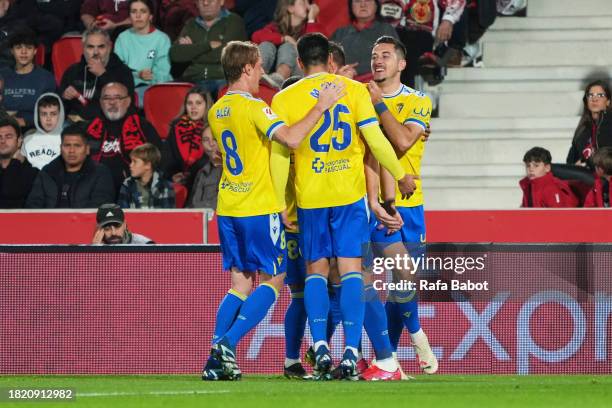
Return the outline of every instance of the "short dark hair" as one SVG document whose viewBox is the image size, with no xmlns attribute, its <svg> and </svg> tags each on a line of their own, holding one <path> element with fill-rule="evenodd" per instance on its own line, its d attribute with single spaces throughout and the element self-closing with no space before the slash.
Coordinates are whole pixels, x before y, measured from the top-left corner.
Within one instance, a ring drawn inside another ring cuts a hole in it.
<svg viewBox="0 0 612 408">
<path fill-rule="evenodd" d="M 244 41 L 231 41 L 222 49 L 221 62 L 226 79 L 229 84 L 235 83 L 239 80 L 246 65 L 250 65 L 254 66 L 257 62 L 260 54 L 257 46 L 250 42 Z"/>
<path fill-rule="evenodd" d="M 596 167 L 600 167 L 604 172 L 607 176 L 612 176 L 612 147 L 603 147 L 598 149 L 593 156 L 593 163 Z"/>
<path fill-rule="evenodd" d="M 406 48 L 402 42 L 395 38 L 390 36 L 380 36 L 375 42 L 373 46 L 374 47 L 380 44 L 393 44 L 395 51 L 401 59 L 406 59 L 406 55 L 407 53 Z"/>
<path fill-rule="evenodd" d="M 346 65 L 345 53 L 344 50 L 343 46 L 339 43 L 333 41 L 329 41 L 329 47 L 330 53 L 335 64 L 341 67 L 345 65 Z"/>
<path fill-rule="evenodd" d="M 78 122 L 68 126 L 62 130 L 61 137 L 61 141 L 63 142 L 66 136 L 80 136 L 85 143 L 89 142 L 88 141 L 87 131 L 85 126 L 83 122 Z"/>
<path fill-rule="evenodd" d="M 34 47 L 34 48 L 38 47 L 39 42 L 36 35 L 32 30 L 27 29 L 17 31 L 10 36 L 8 43 L 10 49 L 18 45 L 29 45 Z"/>
<path fill-rule="evenodd" d="M 284 89 L 290 86 L 299 81 L 302 77 L 298 76 L 292 76 L 288 78 L 282 83 L 281 89 Z"/>
<path fill-rule="evenodd" d="M 12 127 L 15 131 L 18 138 L 22 136 L 21 128 L 20 128 L 19 124 L 15 118 L 11 116 L 7 115 L 0 115 L 0 127 L 4 127 L 8 126 Z"/>
<path fill-rule="evenodd" d="M 532 149 L 528 150 L 525 154 L 523 158 L 523 162 L 527 164 L 531 162 L 541 162 L 545 164 L 551 164 L 552 159 L 551 154 L 548 150 L 541 147 L 533 147 Z"/>
<path fill-rule="evenodd" d="M 306 68 L 307 67 L 327 64 L 329 58 L 330 52 L 329 40 L 322 33 L 308 33 L 300 38 L 297 43 L 298 54 L 300 59 Z"/>
<path fill-rule="evenodd" d="M 150 13 L 154 16 L 156 12 L 155 4 L 150 0 L 129 0 L 128 6 L 128 10 L 129 10 L 132 4 L 138 2 L 145 4 L 149 10 Z"/>
<path fill-rule="evenodd" d="M 38 102 L 38 106 L 39 108 L 43 107 L 54 106 L 60 108 L 60 104 L 59 97 L 55 95 L 45 95 L 40 98 Z"/>
</svg>

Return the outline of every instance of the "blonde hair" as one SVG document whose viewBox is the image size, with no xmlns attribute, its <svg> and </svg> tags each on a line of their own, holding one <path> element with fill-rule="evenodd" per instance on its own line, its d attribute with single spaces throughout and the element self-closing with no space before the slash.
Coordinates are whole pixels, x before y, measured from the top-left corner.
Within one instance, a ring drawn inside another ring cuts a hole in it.
<svg viewBox="0 0 612 408">
<path fill-rule="evenodd" d="M 159 149 L 154 145 L 150 143 L 145 143 L 134 148 L 130 153 L 130 158 L 137 158 L 141 159 L 144 163 L 151 163 L 151 167 L 156 170 L 161 161 L 161 153 Z"/>
</svg>

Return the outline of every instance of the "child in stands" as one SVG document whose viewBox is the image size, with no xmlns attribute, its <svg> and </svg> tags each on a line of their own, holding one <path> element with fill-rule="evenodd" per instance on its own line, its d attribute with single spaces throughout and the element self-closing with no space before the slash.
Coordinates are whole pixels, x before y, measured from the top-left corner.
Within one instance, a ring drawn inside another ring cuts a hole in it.
<svg viewBox="0 0 612 408">
<path fill-rule="evenodd" d="M 602 207 L 609 208 L 610 204 L 611 186 L 610 181 L 612 177 L 612 147 L 603 147 L 596 151 L 593 157 L 593 162 L 595 166 L 595 171 L 596 175 L 594 184 L 592 189 L 587 196 L 585 200 L 584 207 Z"/>
<path fill-rule="evenodd" d="M 553 176 L 551 169 L 551 155 L 549 151 L 540 147 L 534 147 L 525 153 L 523 160 L 526 170 L 526 177 L 522 179 L 519 183 L 523 193 L 522 207 L 543 207 L 547 208 L 562 207 L 578 207 L 578 200 L 570 188 L 568 183 Z"/>
</svg>

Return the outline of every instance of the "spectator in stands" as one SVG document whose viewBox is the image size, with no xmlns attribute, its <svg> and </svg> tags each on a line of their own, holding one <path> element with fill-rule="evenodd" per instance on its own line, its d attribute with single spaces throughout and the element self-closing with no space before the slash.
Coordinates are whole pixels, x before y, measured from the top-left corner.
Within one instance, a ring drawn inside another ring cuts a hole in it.
<svg viewBox="0 0 612 408">
<path fill-rule="evenodd" d="M 554 177 L 551 171 L 551 155 L 549 151 L 540 147 L 534 147 L 525 153 L 523 160 L 526 170 L 526 177 L 519 181 L 520 186 L 523 191 L 522 207 L 578 207 L 578 200 L 572 191 L 567 182 Z"/>
<path fill-rule="evenodd" d="M 81 7 L 81 20 L 86 29 L 100 28 L 112 34 L 114 39 L 119 33 L 130 25 L 129 10 L 128 0 L 84 0 Z"/>
<path fill-rule="evenodd" d="M 481 38 L 487 30 L 495 21 L 497 14 L 497 9 L 496 0 L 472 0 L 467 2 L 465 10 L 467 20 L 466 29 L 466 45 L 463 50 L 463 56 L 461 65 L 464 67 L 470 66 L 477 67 L 483 67 L 482 54 L 483 48 Z"/>
<path fill-rule="evenodd" d="M 606 81 L 598 80 L 588 84 L 585 90 L 583 98 L 583 112 L 578 125 L 575 131 L 571 146 L 566 159 L 566 164 L 573 164 L 586 167 L 594 171 L 594 167 L 592 159 L 594 153 L 600 148 L 607 146 L 612 146 L 612 127 L 611 118 L 612 118 L 610 105 L 611 95 L 610 87 Z"/>
<path fill-rule="evenodd" d="M 309 5 L 308 0 L 279 0 L 276 9 L 273 21 L 253 34 L 252 40 L 259 45 L 263 68 L 266 74 L 264 78 L 273 88 L 280 89 L 283 81 L 292 75 L 303 75 L 297 64 L 297 41 L 302 34 L 313 32 L 321 32 L 325 29 L 315 21 L 319 13 L 319 7 L 314 3 Z"/>
<path fill-rule="evenodd" d="M 166 173 L 172 176 L 173 183 L 182 184 L 190 191 L 196 174 L 208 161 L 202 141 L 203 133 L 208 127 L 207 115 L 212 103 L 210 95 L 205 89 L 196 86 L 188 91 L 186 95 L 181 116 L 172 122 L 166 141 L 168 149 L 168 157 L 166 169 Z"/>
<path fill-rule="evenodd" d="M 21 161 L 15 158 L 16 153 L 18 152 L 22 141 L 20 127 L 14 118 L 8 116 L 0 117 L 0 208 L 23 208 L 27 197 L 31 190 L 38 171 L 34 168 L 26 161 Z"/>
<path fill-rule="evenodd" d="M 60 97 L 54 93 L 45 93 L 38 98 L 34 111 L 35 129 L 26 134 L 22 146 L 21 153 L 30 164 L 36 168 L 41 169 L 60 154 L 61 135 L 64 125 L 65 118 L 63 105 Z"/>
<path fill-rule="evenodd" d="M 331 40 L 340 43 L 344 48 L 346 56 L 346 63 L 351 64 L 358 63 L 355 67 L 358 76 L 370 73 L 370 61 L 372 48 L 375 41 L 380 37 L 386 35 L 397 38 L 397 34 L 391 25 L 378 19 L 378 15 L 380 7 L 380 0 L 348 0 L 351 24 L 337 29 L 332 35 Z"/>
<path fill-rule="evenodd" d="M 44 167 L 37 175 L 32 190 L 27 199 L 26 208 L 96 208 L 105 202 L 114 201 L 115 195 L 112 177 L 109 170 L 106 166 L 95 163 L 89 156 L 89 148 L 85 131 L 81 125 L 77 124 L 68 127 L 62 131 L 61 155 Z"/>
<path fill-rule="evenodd" d="M 439 61 L 440 57 L 447 61 L 452 58 L 452 65 L 459 66 L 461 62 L 462 50 L 465 45 L 465 26 L 462 18 L 467 0 L 441 0 L 421 1 L 399 0 L 381 0 L 382 4 L 381 15 L 385 20 L 395 26 L 400 39 L 407 49 L 407 66 L 402 75 L 402 83 L 414 88 L 414 79 L 418 71 L 418 66 L 417 62 L 424 53 L 432 53 L 434 49 L 434 41 L 440 44 L 447 43 L 444 54 L 438 56 L 431 54 L 437 64 L 446 65 L 446 63 Z"/>
<path fill-rule="evenodd" d="M 87 133 L 91 140 L 93 160 L 106 165 L 110 168 L 117 192 L 129 173 L 130 152 L 139 145 L 149 142 L 162 149 L 161 140 L 155 129 L 144 117 L 140 116 L 131 104 L 131 100 L 126 86 L 118 82 L 113 82 L 105 85 L 102 89 L 100 101 L 102 114 L 92 120 L 87 129 Z"/>
<path fill-rule="evenodd" d="M 123 244 L 139 245 L 154 244 L 151 239 L 142 235 L 130 232 L 125 221 L 125 215 L 121 208 L 116 204 L 103 204 L 98 209 L 96 216 L 96 229 L 92 241 L 93 244 L 102 244 L 106 245 Z"/>
<path fill-rule="evenodd" d="M 223 0 L 195 0 L 198 8 L 199 16 L 188 21 L 186 25 L 181 32 L 179 38 L 170 48 L 170 57 L 173 62 L 180 63 L 189 63 L 183 74 L 184 80 L 196 83 L 208 90 L 212 94 L 216 95 L 219 89 L 226 84 L 222 67 L 220 62 L 221 52 L 224 46 L 230 41 L 247 39 L 243 22 L 239 16 L 223 8 Z"/>
<path fill-rule="evenodd" d="M 38 6 L 39 2 L 34 0 L 16 0 L 14 1 L 7 1 L 10 5 L 0 26 L 4 26 L 4 22 L 8 22 L 8 27 L 2 27 L 2 31 L 5 31 L 5 34 L 10 36 L 14 31 L 22 31 L 26 27 L 34 31 L 39 42 L 43 44 L 50 56 L 51 48 L 54 42 L 61 37 L 63 30 L 62 21 L 53 15 L 46 15 L 41 12 Z M 2 5 L 0 5 L 0 15 L 2 15 Z"/>
<path fill-rule="evenodd" d="M 207 127 L 203 135 L 203 142 L 204 148 L 209 159 L 199 171 L 196 175 L 194 183 L 187 202 L 187 207 L 192 208 L 207 208 L 216 209 L 219 184 L 222 174 L 222 157 L 217 143 L 213 136 L 209 127 Z"/>
<path fill-rule="evenodd" d="M 38 98 L 43 94 L 49 92 L 55 92 L 56 85 L 53 75 L 44 69 L 39 67 L 34 64 L 38 44 L 35 33 L 29 30 L 18 32 L 12 35 L 8 42 L 15 61 L 14 68 L 3 70 L 4 86 L 4 107 L 17 121 L 24 130 L 34 127 L 34 114 L 33 109 Z"/>
<path fill-rule="evenodd" d="M 130 10 L 131 29 L 123 31 L 118 37 L 115 46 L 115 53 L 132 71 L 137 95 L 141 108 L 144 100 L 144 93 L 150 85 L 164 82 L 171 81 L 169 53 L 170 41 L 167 35 L 153 26 L 153 16 L 154 8 L 152 0 L 130 0 L 129 4 Z"/>
<path fill-rule="evenodd" d="M 23 27 L 24 23 L 12 9 L 9 14 L 9 9 L 11 6 L 10 0 L 0 0 L 0 69 L 5 68 L 12 68 L 14 64 L 14 61 L 10 51 L 9 39 L 14 32 Z"/>
<path fill-rule="evenodd" d="M 80 33 L 85 29 L 80 17 L 80 11 L 83 0 L 37 0 L 36 3 L 38 10 L 44 19 L 54 18 L 60 22 L 62 27 L 60 35 L 70 32 Z"/>
<path fill-rule="evenodd" d="M 611 181 L 612 177 L 612 147 L 602 147 L 593 154 L 593 161 L 595 168 L 596 178 L 592 189 L 588 194 L 584 203 L 584 207 L 601 207 L 610 208 L 610 199 L 612 192 L 612 185 Z"/>
<path fill-rule="evenodd" d="M 100 108 L 99 102 L 101 89 L 105 84 L 118 81 L 123 83 L 127 86 L 130 96 L 134 90 L 134 84 L 131 70 L 112 51 L 112 44 L 108 32 L 99 28 L 95 27 L 84 31 L 83 36 L 83 55 L 81 61 L 70 66 L 62 76 L 59 92 L 64 101 L 67 116 L 73 121 L 90 120 L 99 114 Z"/>
<path fill-rule="evenodd" d="M 236 0 L 235 3 L 234 11 L 240 15 L 241 15 L 244 21 L 248 38 L 252 36 L 254 32 L 264 27 L 274 19 L 274 14 L 277 2 L 277 0 Z"/>
<path fill-rule="evenodd" d="M 130 153 L 130 177 L 126 178 L 121 187 L 119 195 L 118 204 L 123 208 L 175 208 L 175 194 L 173 188 L 172 183 L 162 178 L 160 174 L 157 170 L 161 161 L 161 153 L 158 148 L 150 143 L 146 143 L 133 149 Z"/>
<path fill-rule="evenodd" d="M 195 0 L 161 0 L 159 17 L 162 30 L 169 36 L 172 41 L 175 41 L 188 20 L 198 15 L 198 11 Z"/>
</svg>

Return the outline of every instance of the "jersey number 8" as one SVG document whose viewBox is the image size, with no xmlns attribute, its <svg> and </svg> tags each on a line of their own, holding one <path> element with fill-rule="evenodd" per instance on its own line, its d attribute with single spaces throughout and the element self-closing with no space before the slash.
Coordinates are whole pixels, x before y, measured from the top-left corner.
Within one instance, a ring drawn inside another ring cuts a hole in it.
<svg viewBox="0 0 612 408">
<path fill-rule="evenodd" d="M 351 132 L 351 127 L 349 123 L 340 120 L 340 113 L 344 113 L 349 114 L 350 112 L 347 106 L 342 104 L 337 104 L 333 110 L 333 129 L 334 135 L 331 139 L 331 143 L 336 151 L 341 151 L 345 149 L 350 145 L 352 137 Z M 313 133 L 310 139 L 310 145 L 312 150 L 316 152 L 329 152 L 330 148 L 330 144 L 321 144 L 319 141 L 322 136 L 327 132 L 332 124 L 332 116 L 329 110 L 325 111 L 322 125 Z M 338 131 L 342 131 L 342 135 L 341 138 L 338 137 Z"/>
<path fill-rule="evenodd" d="M 240 174 L 243 170 L 243 165 L 241 160 L 238 154 L 237 149 L 238 148 L 234 134 L 228 130 L 223 130 L 221 137 L 223 146 L 225 150 L 226 156 L 226 166 L 230 173 L 235 176 Z"/>
</svg>

